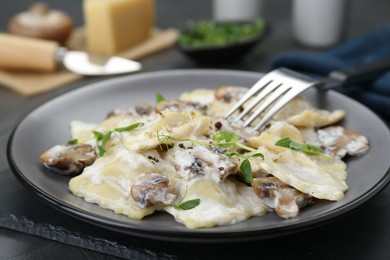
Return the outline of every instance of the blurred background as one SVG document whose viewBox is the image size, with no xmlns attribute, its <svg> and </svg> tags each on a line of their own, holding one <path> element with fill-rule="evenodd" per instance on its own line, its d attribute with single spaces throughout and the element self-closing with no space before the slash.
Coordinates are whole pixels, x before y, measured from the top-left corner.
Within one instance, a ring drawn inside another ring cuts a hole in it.
<svg viewBox="0 0 390 260">
<path fill-rule="evenodd" d="M 267 67 L 267 63 L 270 58 L 277 54 L 291 50 L 309 49 L 295 44 L 293 29 L 293 0 L 261 0 L 261 9 L 259 12 L 269 24 L 271 28 L 271 32 L 268 38 L 256 47 L 256 49 L 239 64 L 227 64 L 221 65 L 218 67 L 239 68 L 245 70 L 253 70 L 257 67 L 259 71 L 264 71 Z M 345 21 L 345 34 L 342 39 L 347 39 L 369 31 L 376 27 L 385 25 L 390 19 L 388 13 L 390 9 L 390 0 L 374 0 L 370 1 L 362 0 L 346 0 L 347 6 Z M 188 20 L 208 19 L 213 18 L 213 9 L 214 5 L 212 0 L 197 0 L 195 4 L 188 1 L 174 0 L 156 0 L 155 25 L 159 28 L 175 28 L 179 30 L 184 29 Z M 35 0 L 19 0 L 17 1 L 0 1 L 0 30 L 6 30 L 8 21 L 17 13 L 26 10 Z M 69 1 L 51 0 L 46 2 L 51 8 L 62 10 L 71 15 L 74 20 L 76 26 L 83 26 L 84 22 L 82 7 L 82 1 L 77 0 Z M 198 64 L 194 64 L 178 52 L 176 53 L 173 49 L 159 53 L 158 58 L 164 58 L 164 56 L 169 56 L 169 61 L 162 67 L 156 67 L 146 58 L 143 62 L 147 69 L 155 69 L 199 66 Z M 201 66 L 211 67 L 206 65 Z"/>
</svg>

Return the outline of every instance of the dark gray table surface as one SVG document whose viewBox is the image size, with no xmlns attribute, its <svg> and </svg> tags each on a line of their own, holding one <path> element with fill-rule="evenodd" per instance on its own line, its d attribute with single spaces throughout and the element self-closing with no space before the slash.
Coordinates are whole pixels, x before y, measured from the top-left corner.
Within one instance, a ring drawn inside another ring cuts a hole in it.
<svg viewBox="0 0 390 260">
<path fill-rule="evenodd" d="M 314 229 L 279 238 L 228 245 L 220 244 L 207 245 L 181 244 L 147 240 L 121 234 L 91 225 L 64 214 L 52 208 L 18 182 L 9 169 L 6 157 L 6 144 L 12 130 L 24 115 L 44 102 L 64 93 L 91 83 L 107 78 L 85 78 L 56 90 L 40 95 L 28 98 L 20 96 L 0 86 L 0 259 L 114 259 L 118 257 L 133 259 L 226 259 L 251 257 L 274 259 L 356 259 L 390 259 L 390 187 L 386 188 L 372 200 L 343 218 Z M 275 55 L 291 50 L 303 50 L 293 42 L 291 28 L 291 0 L 265 0 L 264 15 L 273 28 L 269 38 L 249 54 L 242 62 L 215 66 L 197 65 L 172 48 L 141 60 L 144 67 L 143 71 L 153 71 L 183 68 L 221 68 L 254 71 L 266 71 L 269 60 Z M 345 39 L 353 37 L 389 22 L 390 0 L 351 0 Z M 187 19 L 210 18 L 212 12 L 210 0 L 185 1 L 181 0 L 156 0 L 156 25 L 161 28 L 175 27 L 181 29 Z M 0 1 L 0 30 L 5 30 L 7 22 L 12 15 L 24 9 L 35 1 L 29 0 Z M 49 5 L 70 12 L 78 26 L 83 25 L 81 1 L 46 0 Z"/>
</svg>

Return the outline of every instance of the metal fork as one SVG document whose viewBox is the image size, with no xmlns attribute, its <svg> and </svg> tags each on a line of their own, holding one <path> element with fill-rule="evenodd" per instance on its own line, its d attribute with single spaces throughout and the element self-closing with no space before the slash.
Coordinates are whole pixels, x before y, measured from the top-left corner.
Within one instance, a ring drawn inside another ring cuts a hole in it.
<svg viewBox="0 0 390 260">
<path fill-rule="evenodd" d="M 390 69 L 390 58 L 387 59 L 342 70 L 333 71 L 328 74 L 328 76 L 319 80 L 315 80 L 307 76 L 285 68 L 280 68 L 272 71 L 264 76 L 251 87 L 239 101 L 232 108 L 225 116 L 226 120 L 235 112 L 241 109 L 244 104 L 254 97 L 253 101 L 234 119 L 238 121 L 242 119 L 249 113 L 260 103 L 259 107 L 251 114 L 249 118 L 244 121 L 243 127 L 247 127 L 264 112 L 267 111 L 253 129 L 258 130 L 264 126 L 276 113 L 295 97 L 307 89 L 313 87 L 317 87 L 321 89 L 329 89 L 338 86 L 349 86 L 359 82 L 367 81 Z"/>
</svg>

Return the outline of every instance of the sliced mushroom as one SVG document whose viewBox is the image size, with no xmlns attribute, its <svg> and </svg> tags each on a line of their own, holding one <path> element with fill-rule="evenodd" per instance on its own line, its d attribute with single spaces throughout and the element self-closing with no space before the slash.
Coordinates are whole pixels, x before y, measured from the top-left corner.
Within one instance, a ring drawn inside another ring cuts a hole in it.
<svg viewBox="0 0 390 260">
<path fill-rule="evenodd" d="M 237 169 L 237 165 L 230 160 L 226 155 L 215 149 L 201 146 L 189 143 L 185 145 L 181 143 L 177 146 L 171 149 L 169 154 L 166 159 L 171 162 L 180 175 L 184 178 L 188 179 L 205 175 L 217 182 L 225 179 L 230 174 L 236 173 Z"/>
<path fill-rule="evenodd" d="M 169 110 L 179 112 L 191 110 L 198 110 L 204 113 L 208 107 L 199 103 L 186 101 L 178 100 L 172 99 L 174 100 L 165 100 L 158 103 L 155 108 L 157 113 L 159 113 L 164 110 Z"/>
<path fill-rule="evenodd" d="M 186 172 L 187 170 L 191 172 L 191 174 L 197 175 L 201 174 L 205 174 L 204 169 L 202 168 L 206 167 L 204 165 L 205 162 L 204 161 L 199 159 L 200 158 L 193 157 L 193 159 L 190 163 L 190 164 L 183 167 L 183 168 Z"/>
<path fill-rule="evenodd" d="M 115 109 L 111 111 L 107 114 L 106 118 L 108 118 L 116 116 L 138 116 L 142 117 L 143 116 L 147 116 L 151 115 L 154 111 L 153 106 L 150 105 L 145 103 L 140 103 L 133 106 L 123 106 Z"/>
<path fill-rule="evenodd" d="M 325 150 L 329 153 L 333 155 L 339 156 L 341 158 L 348 154 L 349 155 L 356 155 L 364 153 L 369 150 L 369 143 L 367 137 L 363 136 L 356 132 L 351 131 L 340 126 L 330 126 L 317 131 L 318 138 Z"/>
<path fill-rule="evenodd" d="M 228 103 L 236 102 L 241 99 L 241 98 L 248 90 L 248 89 L 244 87 L 230 86 L 220 86 L 222 87 L 217 88 L 215 92 L 215 98 L 218 100 Z"/>
<path fill-rule="evenodd" d="M 94 149 L 91 145 L 85 144 L 80 145 L 57 145 L 48 150 L 41 155 L 40 159 L 44 165 L 48 168 L 57 172 L 64 175 L 76 175 L 81 173 L 84 168 L 92 164 L 96 160 L 96 155 Z"/>
<path fill-rule="evenodd" d="M 300 209 L 307 205 L 311 201 L 311 197 L 305 194 L 282 182 L 278 179 L 274 177 L 261 177 L 259 178 L 254 178 L 252 182 L 252 187 L 254 191 L 261 200 L 270 208 L 274 209 L 276 214 L 281 217 L 286 219 L 295 217 L 299 215 Z"/>
<path fill-rule="evenodd" d="M 147 174 L 142 176 L 136 180 L 131 188 L 131 195 L 133 199 L 137 202 L 140 207 L 145 208 L 150 207 L 158 203 L 162 203 L 164 205 L 169 205 L 173 202 L 176 197 L 177 196 L 169 192 L 170 188 L 169 183 L 169 179 L 163 175 L 155 173 Z"/>
</svg>

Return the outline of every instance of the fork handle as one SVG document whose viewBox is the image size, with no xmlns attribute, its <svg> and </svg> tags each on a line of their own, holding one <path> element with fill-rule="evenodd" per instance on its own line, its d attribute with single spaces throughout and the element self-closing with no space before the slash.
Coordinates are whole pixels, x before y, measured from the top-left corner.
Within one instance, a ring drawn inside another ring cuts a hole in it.
<svg viewBox="0 0 390 260">
<path fill-rule="evenodd" d="M 355 66 L 341 70 L 333 71 L 329 73 L 328 78 L 335 80 L 342 86 L 348 86 L 352 85 L 356 83 L 367 81 L 373 79 L 378 76 L 385 72 L 390 70 L 390 57 L 374 62 L 366 64 Z"/>
</svg>

